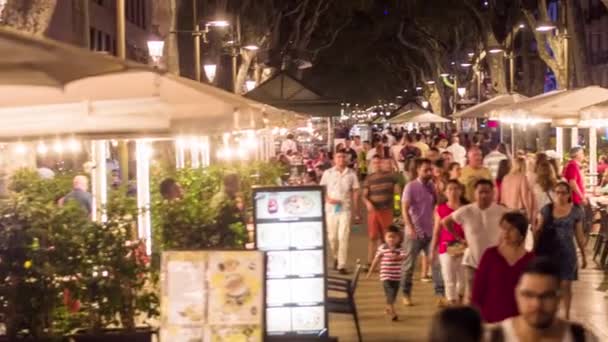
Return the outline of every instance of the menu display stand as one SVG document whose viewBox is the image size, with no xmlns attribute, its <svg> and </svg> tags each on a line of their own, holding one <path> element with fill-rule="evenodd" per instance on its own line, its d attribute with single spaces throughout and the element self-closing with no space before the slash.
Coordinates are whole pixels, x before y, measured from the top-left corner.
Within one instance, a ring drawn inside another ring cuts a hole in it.
<svg viewBox="0 0 608 342">
<path fill-rule="evenodd" d="M 264 314 L 265 290 L 264 286 L 265 262 L 264 253 L 259 251 L 241 251 L 219 250 L 217 251 L 175 251 L 163 252 L 161 270 L 161 323 L 160 334 L 162 342 L 181 341 L 209 341 L 213 342 L 237 340 L 250 341 L 262 341 L 264 337 Z"/>
<path fill-rule="evenodd" d="M 325 238 L 326 234 L 324 200 L 324 188 L 319 186 L 304 186 L 300 187 L 275 187 L 255 188 L 253 193 L 254 203 L 255 240 L 257 249 L 266 252 L 266 328 L 265 341 L 329 341 L 328 318 L 326 304 L 327 294 Z"/>
</svg>

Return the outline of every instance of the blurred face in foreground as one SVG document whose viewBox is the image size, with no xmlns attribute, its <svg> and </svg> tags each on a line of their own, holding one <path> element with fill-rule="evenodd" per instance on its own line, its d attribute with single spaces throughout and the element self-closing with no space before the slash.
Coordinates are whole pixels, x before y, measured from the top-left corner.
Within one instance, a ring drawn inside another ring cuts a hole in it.
<svg viewBox="0 0 608 342">
<path fill-rule="evenodd" d="M 432 167 L 430 163 L 423 163 L 418 167 L 417 171 L 419 178 L 426 182 L 430 181 L 432 178 Z"/>
<path fill-rule="evenodd" d="M 483 159 L 482 158 L 482 154 L 481 150 L 477 148 L 472 148 L 468 153 L 468 157 L 469 165 L 473 167 L 480 167 L 482 164 Z"/>
<path fill-rule="evenodd" d="M 334 161 L 336 166 L 339 168 L 344 168 L 346 165 L 346 155 L 343 153 L 335 153 Z"/>
<path fill-rule="evenodd" d="M 392 171 L 392 167 L 391 160 L 387 158 L 381 160 L 380 170 L 383 172 L 390 172 Z"/>
<path fill-rule="evenodd" d="M 559 308 L 560 298 L 559 290 L 560 286 L 558 279 L 547 275 L 535 274 L 523 274 L 516 289 L 516 299 L 520 314 L 526 323 L 531 327 L 540 330 L 549 328 L 553 323 Z"/>
<path fill-rule="evenodd" d="M 492 186 L 484 184 L 476 186 L 475 191 L 475 198 L 478 205 L 483 208 L 490 206 L 493 200 L 494 196 L 494 191 Z"/>
</svg>

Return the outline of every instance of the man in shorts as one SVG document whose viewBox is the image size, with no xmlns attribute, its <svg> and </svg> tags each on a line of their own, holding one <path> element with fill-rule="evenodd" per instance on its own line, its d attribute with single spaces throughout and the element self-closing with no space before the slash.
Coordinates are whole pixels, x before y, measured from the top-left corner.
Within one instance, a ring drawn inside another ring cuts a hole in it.
<svg viewBox="0 0 608 342">
<path fill-rule="evenodd" d="M 379 244 L 381 242 L 385 232 L 392 223 L 393 219 L 394 195 L 400 193 L 397 176 L 391 171 L 391 161 L 389 157 L 382 159 L 378 156 L 374 156 L 371 161 L 372 169 L 377 171 L 367 176 L 363 188 L 363 194 L 362 199 L 367 209 L 368 217 L 368 232 L 369 236 L 368 247 L 368 262 L 365 268 L 369 268 Z"/>
</svg>

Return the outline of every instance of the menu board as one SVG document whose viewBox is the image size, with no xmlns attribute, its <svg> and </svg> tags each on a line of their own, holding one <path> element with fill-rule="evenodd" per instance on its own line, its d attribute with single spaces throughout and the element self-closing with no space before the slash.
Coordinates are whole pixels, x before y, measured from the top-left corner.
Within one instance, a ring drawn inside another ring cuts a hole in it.
<svg viewBox="0 0 608 342">
<path fill-rule="evenodd" d="M 254 215 L 256 242 L 257 249 L 267 252 L 266 277 L 266 335 L 275 338 L 283 336 L 288 340 L 290 336 L 314 336 L 323 337 L 328 336 L 328 325 L 325 303 L 326 295 L 325 232 L 323 187 L 279 187 L 254 189 Z"/>
<path fill-rule="evenodd" d="M 265 272 L 264 253 L 257 251 L 207 251 L 187 252 L 169 251 L 162 254 L 161 279 L 161 341 L 189 341 L 194 342 L 213 341 L 236 341 L 257 342 L 263 340 L 264 312 L 264 276 Z"/>
</svg>

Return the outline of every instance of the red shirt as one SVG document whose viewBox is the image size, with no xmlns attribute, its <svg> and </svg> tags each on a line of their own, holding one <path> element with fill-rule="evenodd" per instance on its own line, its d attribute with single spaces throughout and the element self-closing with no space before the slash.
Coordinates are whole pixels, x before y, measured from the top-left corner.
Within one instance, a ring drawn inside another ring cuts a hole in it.
<svg viewBox="0 0 608 342">
<path fill-rule="evenodd" d="M 513 265 L 509 265 L 507 261 L 498 251 L 498 247 L 491 247 L 486 250 L 482 257 L 478 268 L 475 273 L 472 296 L 472 304 L 479 309 L 483 320 L 488 323 L 494 323 L 519 314 L 515 298 L 515 289 L 518 281 L 527 265 L 534 257 L 533 253 L 528 252 Z"/>
<path fill-rule="evenodd" d="M 583 195 L 585 194 L 585 190 L 582 172 L 581 172 L 579 164 L 574 160 L 570 160 L 565 167 L 563 173 L 564 178 L 569 182 L 574 179 L 580 190 Z M 572 199 L 574 204 L 580 204 L 583 202 L 581 197 L 574 191 L 572 191 Z"/>
<path fill-rule="evenodd" d="M 444 254 L 447 250 L 447 248 L 451 242 L 455 241 L 456 237 L 448 231 L 445 227 L 441 226 L 441 230 L 439 235 L 438 246 L 438 254 Z M 440 219 L 443 219 L 451 214 L 455 209 L 450 208 L 446 202 L 437 206 L 437 213 Z M 453 226 L 454 231 L 456 232 L 459 238 L 464 238 L 464 232 L 461 225 L 455 223 Z"/>
</svg>

